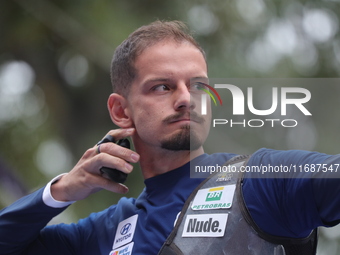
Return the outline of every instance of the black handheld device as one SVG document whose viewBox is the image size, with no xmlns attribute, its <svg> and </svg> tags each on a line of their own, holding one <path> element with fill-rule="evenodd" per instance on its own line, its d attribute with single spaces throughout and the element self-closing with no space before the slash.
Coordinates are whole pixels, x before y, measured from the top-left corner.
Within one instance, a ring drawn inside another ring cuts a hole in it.
<svg viewBox="0 0 340 255">
<path fill-rule="evenodd" d="M 111 168 L 106 167 L 102 167 L 100 170 L 100 171 L 104 177 L 107 177 L 113 181 L 119 183 L 123 183 L 125 182 L 127 178 L 127 174 L 119 170 Z M 129 140 L 125 138 L 118 141 L 116 144 L 122 146 L 122 147 L 130 149 L 130 144 Z M 105 139 L 100 142 L 100 144 L 102 143 L 113 142 L 111 139 L 106 137 Z"/>
</svg>

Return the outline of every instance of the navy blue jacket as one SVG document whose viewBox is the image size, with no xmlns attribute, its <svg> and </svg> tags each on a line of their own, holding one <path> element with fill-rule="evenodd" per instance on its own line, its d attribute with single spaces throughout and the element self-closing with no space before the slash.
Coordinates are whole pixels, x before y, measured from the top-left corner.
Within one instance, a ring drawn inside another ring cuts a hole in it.
<svg viewBox="0 0 340 255">
<path fill-rule="evenodd" d="M 190 178 L 189 163 L 183 166 L 167 173 L 145 180 L 145 188 L 138 198 L 121 198 L 118 203 L 101 212 L 91 214 L 88 218 L 82 219 L 77 224 L 61 224 L 44 227 L 48 222 L 66 208 L 52 208 L 45 205 L 42 199 L 43 188 L 17 201 L 8 207 L 0 211 L 0 254 L 32 254 L 36 255 L 57 254 L 101 254 L 105 255 L 116 254 L 115 251 L 122 251 L 118 254 L 132 254 L 127 250 L 133 246 L 132 255 L 141 254 L 145 255 L 157 254 L 165 240 L 173 228 L 176 218 L 188 196 L 203 179 L 195 178 Z M 294 238 L 305 237 L 315 228 L 319 226 L 334 226 L 340 219 L 340 179 L 328 178 L 333 176 L 336 167 L 340 162 L 340 157 L 313 152 L 301 151 L 281 151 L 262 149 L 253 154 L 247 166 L 285 166 L 298 169 L 289 173 L 293 178 L 254 178 L 260 177 L 261 173 L 246 173 L 243 189 L 244 197 L 247 206 L 256 223 L 264 231 L 270 234 Z M 117 241 L 118 232 L 130 231 L 131 224 L 125 224 L 118 229 L 118 225 L 126 219 L 137 214 L 138 218 L 134 225 L 133 240 L 128 243 L 124 253 L 123 249 L 126 245 L 113 248 L 113 244 Z M 221 153 L 211 155 L 203 154 L 197 158 L 195 164 L 202 165 L 222 165 L 235 154 Z M 317 167 L 324 166 L 317 171 L 309 167 Z M 301 166 L 306 168 L 300 173 Z M 333 172 L 329 171 L 331 167 L 335 168 Z"/>
</svg>

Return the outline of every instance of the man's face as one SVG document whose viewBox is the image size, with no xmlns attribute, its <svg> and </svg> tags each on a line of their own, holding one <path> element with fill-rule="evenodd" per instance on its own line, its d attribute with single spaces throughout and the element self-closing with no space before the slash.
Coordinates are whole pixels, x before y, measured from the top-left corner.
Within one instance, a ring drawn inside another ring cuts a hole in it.
<svg viewBox="0 0 340 255">
<path fill-rule="evenodd" d="M 140 141 L 143 145 L 154 146 L 173 151 L 183 150 L 198 149 L 203 143 L 208 135 L 210 123 L 210 115 L 200 116 L 200 96 L 202 92 L 194 85 L 194 81 L 201 82 L 207 82 L 207 68 L 205 60 L 201 52 L 191 44 L 187 42 L 178 43 L 170 40 L 160 42 L 144 50 L 140 56 L 135 60 L 135 67 L 137 71 L 137 75 L 131 87 L 127 98 L 128 104 L 127 110 L 132 120 L 137 132 L 137 141 L 133 140 L 136 145 Z"/>
</svg>

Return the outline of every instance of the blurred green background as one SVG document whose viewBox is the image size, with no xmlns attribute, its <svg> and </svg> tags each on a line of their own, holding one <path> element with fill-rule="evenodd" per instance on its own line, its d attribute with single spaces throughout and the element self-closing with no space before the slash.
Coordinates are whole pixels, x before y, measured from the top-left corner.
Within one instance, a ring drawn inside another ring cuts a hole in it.
<svg viewBox="0 0 340 255">
<path fill-rule="evenodd" d="M 68 172 L 81 156 L 110 130 L 116 128 L 111 121 L 106 108 L 106 100 L 111 91 L 109 72 L 111 57 L 116 46 L 138 27 L 158 19 L 178 19 L 186 22 L 207 53 L 210 77 L 227 78 L 285 78 L 289 77 L 320 78 L 338 77 L 340 73 L 340 54 L 339 25 L 340 9 L 339 0 L 309 1 L 229 0 L 193 1 L 165 0 L 161 1 L 145 0 L 136 1 L 100 0 L 95 1 L 83 0 L 68 1 L 64 0 L 2 0 L 0 6 L 0 209 L 25 194 L 41 187 L 59 173 Z M 318 137 L 308 149 L 336 154 L 338 141 L 336 136 L 339 126 L 336 114 L 338 88 L 334 86 L 316 89 L 319 97 L 324 99 L 311 101 L 312 112 L 321 117 L 318 123 L 323 129 L 307 130 L 310 137 Z M 74 222 L 94 211 L 99 211 L 116 202 L 121 196 L 102 191 L 85 200 L 75 203 L 53 222 Z M 273 147 L 284 149 L 283 143 L 259 133 L 254 139 L 240 140 L 239 136 L 229 136 L 230 150 L 241 151 L 245 148 Z M 318 254 L 339 254 L 340 229 L 322 231 Z M 130 188 L 129 196 L 138 196 L 144 185 L 137 165 L 136 170 L 129 176 L 127 184 Z M 318 106 L 325 101 L 334 103 L 327 108 Z M 294 141 L 294 135 L 290 135 L 290 141 Z M 280 141 L 286 139 L 280 135 Z M 331 120 L 337 121 L 333 126 Z"/>
</svg>

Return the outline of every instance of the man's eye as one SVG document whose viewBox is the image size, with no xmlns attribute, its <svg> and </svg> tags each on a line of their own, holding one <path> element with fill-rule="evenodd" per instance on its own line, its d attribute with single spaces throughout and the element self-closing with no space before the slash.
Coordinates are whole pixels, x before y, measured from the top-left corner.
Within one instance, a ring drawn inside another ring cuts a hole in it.
<svg viewBox="0 0 340 255">
<path fill-rule="evenodd" d="M 200 82 L 196 82 L 192 85 L 192 89 L 197 90 L 208 89 L 208 88 L 205 84 L 205 83 Z"/>
<path fill-rule="evenodd" d="M 151 89 L 154 91 L 159 91 L 157 92 L 166 91 L 170 90 L 168 86 L 163 84 L 155 86 Z"/>
</svg>

